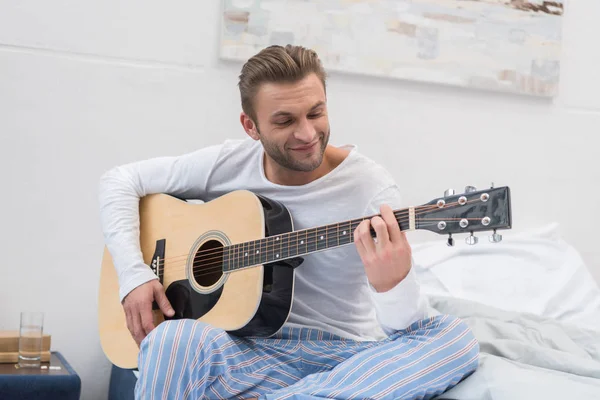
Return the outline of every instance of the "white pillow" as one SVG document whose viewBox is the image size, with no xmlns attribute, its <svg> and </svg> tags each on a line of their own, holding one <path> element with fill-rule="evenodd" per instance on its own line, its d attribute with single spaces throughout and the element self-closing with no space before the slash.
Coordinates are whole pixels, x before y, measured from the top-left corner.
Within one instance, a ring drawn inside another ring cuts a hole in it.
<svg viewBox="0 0 600 400">
<path fill-rule="evenodd" d="M 479 243 L 473 246 L 466 245 L 462 239 L 457 237 L 455 247 L 448 247 L 443 239 L 412 246 L 416 272 L 425 294 L 449 296 L 471 300 L 510 311 L 527 312 L 593 328 L 600 328 L 600 289 L 577 251 L 560 237 L 558 224 L 554 223 L 537 230 L 519 234 L 503 232 L 504 237 L 501 243 L 490 243 L 484 233 L 480 234 Z"/>
</svg>

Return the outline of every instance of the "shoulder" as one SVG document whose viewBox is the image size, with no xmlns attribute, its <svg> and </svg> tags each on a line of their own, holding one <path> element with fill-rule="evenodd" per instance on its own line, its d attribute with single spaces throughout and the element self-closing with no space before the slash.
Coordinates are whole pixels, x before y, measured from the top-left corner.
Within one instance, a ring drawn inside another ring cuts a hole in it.
<svg viewBox="0 0 600 400">
<path fill-rule="evenodd" d="M 371 204 L 378 204 L 382 202 L 392 203 L 396 206 L 400 201 L 400 191 L 392 174 L 382 164 L 360 152 L 358 146 L 353 144 L 348 144 L 336 147 L 336 152 L 343 156 L 343 159 L 334 171 L 327 184 L 337 186 L 346 193 L 351 193 L 354 199 L 361 204 L 366 207 Z"/>
<path fill-rule="evenodd" d="M 230 161 L 238 162 L 241 160 L 257 155 L 261 148 L 261 143 L 248 137 L 241 139 L 228 139 L 222 142 L 219 146 L 219 153 L 217 159 L 217 163 L 229 162 Z"/>
<path fill-rule="evenodd" d="M 360 186 L 360 190 L 364 191 L 364 197 L 366 201 L 365 212 L 370 213 L 378 213 L 381 204 L 388 204 L 394 209 L 401 207 L 403 200 L 403 196 L 401 191 L 393 174 L 381 163 L 360 152 L 356 146 L 352 150 L 353 161 L 349 164 L 349 172 L 353 175 Z"/>
<path fill-rule="evenodd" d="M 395 179 L 388 169 L 383 165 L 375 160 L 360 152 L 358 146 L 354 145 L 346 145 L 339 148 L 348 152 L 346 166 L 346 170 L 347 174 L 350 174 L 359 182 L 373 188 L 375 191 L 384 189 L 395 184 Z"/>
</svg>

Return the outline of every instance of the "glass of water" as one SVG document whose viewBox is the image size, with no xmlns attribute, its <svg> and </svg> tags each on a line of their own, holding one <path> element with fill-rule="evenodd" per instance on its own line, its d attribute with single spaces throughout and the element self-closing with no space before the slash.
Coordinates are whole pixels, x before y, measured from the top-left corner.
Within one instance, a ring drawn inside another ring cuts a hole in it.
<svg viewBox="0 0 600 400">
<path fill-rule="evenodd" d="M 44 313 L 40 312 L 21 312 L 18 362 L 20 368 L 39 368 L 41 365 Z"/>
</svg>

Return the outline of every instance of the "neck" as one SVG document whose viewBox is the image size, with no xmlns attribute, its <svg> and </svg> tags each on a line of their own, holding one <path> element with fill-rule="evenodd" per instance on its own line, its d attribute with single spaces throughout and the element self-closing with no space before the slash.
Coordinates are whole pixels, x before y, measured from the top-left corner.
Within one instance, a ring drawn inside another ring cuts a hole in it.
<svg viewBox="0 0 600 400">
<path fill-rule="evenodd" d="M 223 249 L 223 270 L 226 272 L 272 262 L 285 260 L 320 251 L 353 243 L 353 232 L 363 220 L 373 218 L 375 215 L 351 220 L 277 235 L 258 240 L 228 246 Z M 393 211 L 402 231 L 415 230 L 415 218 L 414 207 Z M 371 227 L 371 235 L 375 237 L 375 232 Z"/>
</svg>

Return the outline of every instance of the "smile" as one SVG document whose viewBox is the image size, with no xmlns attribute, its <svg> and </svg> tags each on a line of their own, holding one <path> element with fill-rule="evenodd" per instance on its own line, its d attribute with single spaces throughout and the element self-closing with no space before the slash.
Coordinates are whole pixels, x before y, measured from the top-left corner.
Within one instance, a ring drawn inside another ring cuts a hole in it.
<svg viewBox="0 0 600 400">
<path fill-rule="evenodd" d="M 313 150 L 319 141 L 317 141 L 312 144 L 305 146 L 301 147 L 293 148 L 290 150 L 305 152 L 312 150 Z"/>
</svg>

